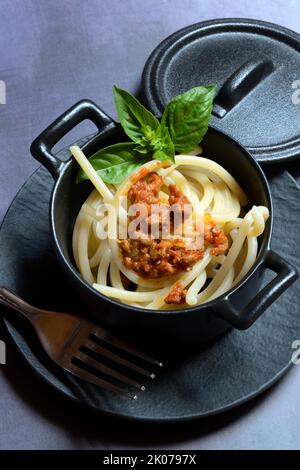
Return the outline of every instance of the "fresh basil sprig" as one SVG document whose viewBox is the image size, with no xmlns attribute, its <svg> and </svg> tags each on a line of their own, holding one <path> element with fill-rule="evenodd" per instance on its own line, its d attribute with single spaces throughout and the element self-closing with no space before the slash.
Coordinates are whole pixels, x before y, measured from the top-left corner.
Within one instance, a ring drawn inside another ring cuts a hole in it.
<svg viewBox="0 0 300 470">
<path fill-rule="evenodd" d="M 196 87 L 172 99 L 168 104 L 163 114 L 161 122 L 134 97 L 129 93 L 115 86 L 113 87 L 114 99 L 120 122 L 125 132 L 132 142 L 119 143 L 102 149 L 95 153 L 89 160 L 96 171 L 106 183 L 118 184 L 128 177 L 131 173 L 146 162 L 153 159 L 174 162 L 175 151 L 181 153 L 193 150 L 201 141 L 207 130 L 211 114 L 216 89 L 215 85 Z M 88 179 L 84 172 L 80 170 L 77 177 L 77 182 Z"/>
</svg>

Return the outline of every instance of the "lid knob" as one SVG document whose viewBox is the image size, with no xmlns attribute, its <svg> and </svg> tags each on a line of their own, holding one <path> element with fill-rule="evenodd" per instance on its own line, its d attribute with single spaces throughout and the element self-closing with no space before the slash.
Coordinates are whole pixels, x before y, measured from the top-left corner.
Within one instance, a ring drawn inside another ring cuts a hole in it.
<svg viewBox="0 0 300 470">
<path fill-rule="evenodd" d="M 274 71 L 274 66 L 272 61 L 266 58 L 260 57 L 261 58 L 251 59 L 245 63 L 239 68 L 228 78 L 219 91 L 214 101 L 213 114 L 220 118 L 224 117 L 228 112 L 248 94 L 263 80 Z"/>
</svg>

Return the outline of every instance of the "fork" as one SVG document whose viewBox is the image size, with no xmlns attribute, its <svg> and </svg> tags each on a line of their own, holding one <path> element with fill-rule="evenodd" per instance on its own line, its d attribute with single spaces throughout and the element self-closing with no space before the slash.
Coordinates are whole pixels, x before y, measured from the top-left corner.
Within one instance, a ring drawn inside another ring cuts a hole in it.
<svg viewBox="0 0 300 470">
<path fill-rule="evenodd" d="M 96 324 L 74 315 L 40 309 L 29 304 L 7 289 L 2 287 L 0 291 L 0 304 L 15 310 L 23 315 L 32 325 L 44 349 L 50 358 L 60 367 L 83 380 L 109 391 L 115 392 L 135 400 L 138 395 L 97 376 L 97 372 L 116 381 L 138 389 L 144 392 L 145 386 L 101 362 L 103 358 L 108 359 L 114 366 L 118 365 L 141 376 L 154 379 L 156 374 L 108 349 L 106 345 L 111 345 L 117 349 L 156 367 L 163 367 L 162 363 L 133 347 L 122 340 L 117 338 Z M 105 346 L 100 345 L 99 342 L 104 342 Z"/>
</svg>

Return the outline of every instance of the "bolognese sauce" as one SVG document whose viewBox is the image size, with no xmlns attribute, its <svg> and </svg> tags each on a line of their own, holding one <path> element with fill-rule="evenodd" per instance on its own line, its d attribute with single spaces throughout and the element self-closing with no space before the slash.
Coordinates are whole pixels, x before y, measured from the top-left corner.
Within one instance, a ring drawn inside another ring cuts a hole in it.
<svg viewBox="0 0 300 470">
<path fill-rule="evenodd" d="M 216 224 L 210 216 L 205 216 L 204 224 L 203 243 L 192 247 L 184 238 L 177 238 L 173 235 L 170 239 L 165 239 L 161 236 L 154 239 L 150 236 L 150 231 L 146 234 L 138 229 L 135 233 L 135 238 L 130 238 L 118 241 L 124 264 L 127 268 L 133 270 L 139 275 L 146 278 L 156 278 L 173 275 L 183 271 L 189 271 L 197 261 L 203 258 L 205 251 L 204 242 L 212 246 L 211 254 L 215 256 L 223 253 L 228 249 L 228 240 L 225 234 Z M 159 193 L 164 183 L 162 177 L 154 172 L 142 175 L 139 179 L 134 181 L 127 194 L 129 201 L 133 204 L 142 204 L 146 206 L 147 222 L 153 223 L 151 216 L 151 205 L 162 205 L 159 199 Z M 171 222 L 171 229 L 174 233 L 174 222 L 177 216 L 191 217 L 193 209 L 189 200 L 179 189 L 175 184 L 169 184 L 168 189 L 169 194 L 167 206 Z M 182 303 L 185 299 L 185 290 L 177 283 L 173 289 L 166 298 L 166 303 Z M 160 218 L 158 223 L 162 224 L 164 219 Z M 161 212 L 166 215 L 166 211 Z"/>
<path fill-rule="evenodd" d="M 164 299 L 167 304 L 180 304 L 184 302 L 185 301 L 186 293 L 187 292 L 182 286 L 180 282 L 181 281 L 177 281 L 165 299 Z"/>
</svg>

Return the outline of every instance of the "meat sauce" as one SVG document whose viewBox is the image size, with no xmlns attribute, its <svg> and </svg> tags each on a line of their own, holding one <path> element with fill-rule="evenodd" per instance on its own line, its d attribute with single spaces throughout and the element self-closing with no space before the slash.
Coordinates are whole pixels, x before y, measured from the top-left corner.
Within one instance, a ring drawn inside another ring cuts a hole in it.
<svg viewBox="0 0 300 470">
<path fill-rule="evenodd" d="M 164 299 L 167 304 L 180 304 L 184 302 L 185 301 L 186 291 L 182 286 L 180 282 L 181 281 L 177 281 L 165 299 Z"/>
<path fill-rule="evenodd" d="M 158 278 L 169 275 L 172 275 L 182 271 L 188 271 L 199 260 L 203 258 L 205 248 L 197 249 L 186 249 L 184 241 L 180 240 L 157 240 L 135 239 L 120 240 L 120 246 L 125 266 L 143 277 L 150 278 Z"/>
<path fill-rule="evenodd" d="M 133 203 L 143 203 L 149 205 L 159 203 L 158 194 L 163 184 L 163 180 L 160 176 L 155 173 L 151 173 L 143 177 L 136 182 L 132 185 L 128 192 L 128 199 Z"/>
<path fill-rule="evenodd" d="M 179 238 L 165 239 L 154 239 L 141 233 L 142 236 L 118 241 L 125 266 L 145 278 L 158 278 L 173 275 L 185 271 L 189 271 L 196 262 L 203 258 L 205 250 L 204 246 L 189 247 L 184 240 Z M 144 204 L 147 208 L 148 217 L 150 217 L 152 204 L 161 204 L 159 200 L 159 192 L 163 185 L 163 179 L 153 171 L 148 174 L 141 174 L 139 179 L 134 181 L 128 192 L 128 198 L 132 204 Z M 204 222 L 204 241 L 212 246 L 211 254 L 215 256 L 224 253 L 228 248 L 228 238 L 207 213 Z M 168 186 L 169 195 L 168 199 L 171 224 L 174 230 L 174 221 L 177 215 L 188 217 L 192 214 L 192 207 L 188 198 L 180 191 L 176 185 L 172 184 Z M 167 296 L 164 302 L 179 304 L 185 301 L 185 291 L 178 282 Z M 163 220 L 161 217 L 158 223 L 163 224 Z"/>
<path fill-rule="evenodd" d="M 229 244 L 227 236 L 224 233 L 216 224 L 209 214 L 205 214 L 204 223 L 204 240 L 209 244 L 213 245 L 211 252 L 212 256 L 217 256 L 225 253 L 228 249 Z"/>
</svg>

